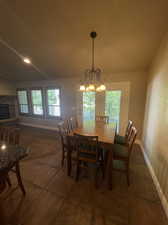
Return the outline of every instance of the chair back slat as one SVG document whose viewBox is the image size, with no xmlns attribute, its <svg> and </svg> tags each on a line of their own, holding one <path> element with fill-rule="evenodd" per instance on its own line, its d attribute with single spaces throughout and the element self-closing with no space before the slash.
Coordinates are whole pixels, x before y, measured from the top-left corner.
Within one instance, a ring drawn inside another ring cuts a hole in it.
<svg viewBox="0 0 168 225">
<path fill-rule="evenodd" d="M 102 122 L 106 124 L 110 123 L 109 122 L 109 116 L 103 116 L 105 115 L 101 116 L 103 115 L 97 115 L 96 118 L 96 122 Z"/>
<path fill-rule="evenodd" d="M 97 162 L 99 157 L 98 146 L 98 136 L 87 136 L 81 135 L 74 133 L 75 141 L 75 146 L 76 146 L 75 148 L 77 152 L 77 159 L 81 160 L 80 159 L 81 152 L 82 153 L 84 153 L 82 157 L 86 162 L 88 159 L 88 157 L 86 157 L 86 159 L 84 154 L 88 155 L 86 156 L 91 156 L 92 160 L 96 162 Z"/>
<path fill-rule="evenodd" d="M 20 141 L 20 129 L 16 128 L 18 129 L 11 130 L 9 133 L 9 140 L 8 138 L 9 144 L 18 145 L 19 145 Z"/>
<path fill-rule="evenodd" d="M 67 142 L 67 136 L 69 133 L 70 132 L 68 128 L 68 124 L 67 121 L 63 121 L 58 124 L 59 133 L 61 140 L 62 147 L 66 146 Z"/>
<path fill-rule="evenodd" d="M 78 122 L 76 117 L 74 115 L 72 118 L 71 116 L 68 120 L 68 124 L 69 128 L 71 131 L 78 127 Z"/>
<path fill-rule="evenodd" d="M 135 142 L 137 135 L 137 129 L 133 126 L 132 125 L 130 132 L 129 140 L 128 141 L 129 155 L 131 154 L 134 142 Z"/>
<path fill-rule="evenodd" d="M 133 125 L 133 123 L 130 119 L 128 122 L 128 123 L 125 134 L 125 138 L 126 138 L 128 142 L 130 137 L 131 131 L 131 129 Z"/>
<path fill-rule="evenodd" d="M 5 141 L 6 143 L 15 145 L 19 145 L 20 139 L 20 129 L 15 127 L 0 127 L 0 139 L 1 141 Z"/>
</svg>

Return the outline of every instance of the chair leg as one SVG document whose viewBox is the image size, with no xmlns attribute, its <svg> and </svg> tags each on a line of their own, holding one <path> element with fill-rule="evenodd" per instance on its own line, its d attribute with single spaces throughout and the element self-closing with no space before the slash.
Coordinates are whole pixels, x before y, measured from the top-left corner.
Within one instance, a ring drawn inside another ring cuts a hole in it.
<svg viewBox="0 0 168 225">
<path fill-rule="evenodd" d="M 70 176 L 71 175 L 72 161 L 71 152 L 69 149 L 67 152 L 67 175 Z"/>
<path fill-rule="evenodd" d="M 104 180 L 105 176 L 105 168 L 104 163 L 101 167 L 103 178 Z"/>
<path fill-rule="evenodd" d="M 76 175 L 75 180 L 78 181 L 79 180 L 80 166 L 80 162 L 79 161 L 77 162 Z"/>
<path fill-rule="evenodd" d="M 6 178 L 6 182 L 7 182 L 9 187 L 11 187 L 12 186 L 9 175 L 7 174 Z"/>
<path fill-rule="evenodd" d="M 62 150 L 62 157 L 61 166 L 63 167 L 64 166 L 64 162 L 65 156 L 64 150 Z"/>
<path fill-rule="evenodd" d="M 129 166 L 127 166 L 126 177 L 127 175 L 127 183 L 129 187 L 130 185 L 130 181 L 129 170 Z"/>
<path fill-rule="evenodd" d="M 126 177 L 127 175 L 127 183 L 129 187 L 130 185 L 129 172 L 128 174 L 128 171 Z"/>
<path fill-rule="evenodd" d="M 22 191 L 23 195 L 27 194 L 26 193 L 25 189 L 23 185 L 20 173 L 19 161 L 18 163 L 17 161 L 16 166 L 16 174 L 18 182 L 19 185 Z"/>
<path fill-rule="evenodd" d="M 98 186 L 97 177 L 98 175 L 99 167 L 97 167 L 95 173 L 95 182 L 94 180 L 95 184 L 95 187 L 97 190 Z"/>
</svg>

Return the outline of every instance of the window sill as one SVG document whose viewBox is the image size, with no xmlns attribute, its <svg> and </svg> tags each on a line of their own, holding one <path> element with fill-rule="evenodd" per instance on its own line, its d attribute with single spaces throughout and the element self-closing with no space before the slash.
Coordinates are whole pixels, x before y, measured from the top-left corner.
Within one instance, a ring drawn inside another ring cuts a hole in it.
<svg viewBox="0 0 168 225">
<path fill-rule="evenodd" d="M 59 119 L 59 121 L 63 119 L 62 118 L 61 116 L 47 116 L 41 115 L 43 116 L 39 115 L 29 114 L 22 114 L 24 113 L 21 114 L 20 112 L 19 116 L 28 117 L 34 119 L 49 120 L 53 121 L 52 120 L 58 121 Z"/>
</svg>

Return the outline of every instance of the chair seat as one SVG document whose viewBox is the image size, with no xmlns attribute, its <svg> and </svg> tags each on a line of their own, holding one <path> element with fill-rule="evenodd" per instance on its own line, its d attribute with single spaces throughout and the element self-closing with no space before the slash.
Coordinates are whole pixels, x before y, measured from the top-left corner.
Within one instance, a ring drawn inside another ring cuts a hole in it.
<svg viewBox="0 0 168 225">
<path fill-rule="evenodd" d="M 113 169 L 115 170 L 126 171 L 126 163 L 124 161 L 120 160 L 113 160 Z"/>
<path fill-rule="evenodd" d="M 83 161 L 89 160 L 90 162 L 90 160 L 95 162 L 96 160 L 96 156 L 94 152 L 92 153 L 94 154 L 92 154 L 88 152 L 80 152 L 79 155 L 79 160 L 81 157 L 82 162 Z"/>
<path fill-rule="evenodd" d="M 125 137 L 124 136 L 116 135 L 115 138 L 114 142 L 117 144 L 125 145 L 127 142 Z"/>
<path fill-rule="evenodd" d="M 80 167 L 84 167 L 87 168 L 85 167 L 95 168 L 99 167 L 102 163 L 101 161 L 97 161 L 94 154 L 90 154 L 90 155 L 87 153 L 82 152 L 81 154 L 80 152 L 79 159 L 80 160 L 84 163 L 83 166 Z"/>
<path fill-rule="evenodd" d="M 116 157 L 127 158 L 128 156 L 128 152 L 129 154 L 128 150 L 129 149 L 125 146 L 118 144 L 114 144 L 113 147 L 113 153 L 114 159 Z"/>
</svg>

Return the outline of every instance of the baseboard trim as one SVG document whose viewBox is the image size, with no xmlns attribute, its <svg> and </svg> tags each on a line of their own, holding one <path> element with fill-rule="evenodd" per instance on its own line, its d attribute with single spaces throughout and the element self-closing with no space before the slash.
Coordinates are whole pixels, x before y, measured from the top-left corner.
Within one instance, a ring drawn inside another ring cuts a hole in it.
<svg viewBox="0 0 168 225">
<path fill-rule="evenodd" d="M 162 190 L 158 180 L 155 174 L 154 170 L 148 157 L 143 146 L 142 142 L 139 140 L 135 143 L 139 144 L 139 145 L 141 148 L 142 152 L 144 156 L 145 161 L 148 167 L 154 183 L 155 185 L 160 199 L 164 210 L 167 217 L 168 219 L 168 202 Z"/>
<path fill-rule="evenodd" d="M 33 127 L 36 128 L 45 129 L 49 130 L 58 131 L 58 128 L 56 127 L 47 126 L 34 124 L 28 123 L 24 123 L 20 122 L 19 124 L 25 126 Z"/>
</svg>

